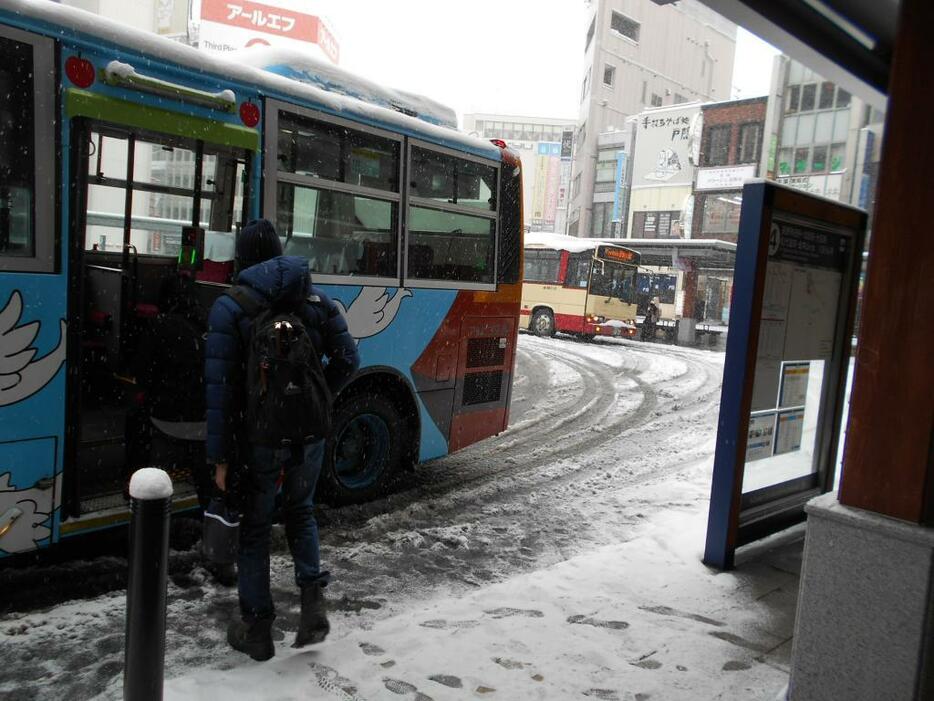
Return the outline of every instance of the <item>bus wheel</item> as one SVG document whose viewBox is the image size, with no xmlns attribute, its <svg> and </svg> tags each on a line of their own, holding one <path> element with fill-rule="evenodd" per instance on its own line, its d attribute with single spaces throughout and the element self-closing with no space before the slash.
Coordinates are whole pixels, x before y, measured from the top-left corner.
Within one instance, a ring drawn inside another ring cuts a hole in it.
<svg viewBox="0 0 934 701">
<path fill-rule="evenodd" d="M 548 337 L 554 336 L 555 332 L 555 325 L 553 316 L 550 310 L 544 309 L 537 309 L 534 314 L 531 321 L 531 327 L 534 333 L 539 336 Z"/>
<path fill-rule="evenodd" d="M 351 397 L 336 407 L 332 422 L 332 437 L 328 442 L 322 476 L 325 500 L 334 505 L 342 505 L 369 501 L 384 495 L 399 467 L 403 450 L 402 444 L 408 432 L 396 406 L 385 397 L 360 394 Z"/>
</svg>

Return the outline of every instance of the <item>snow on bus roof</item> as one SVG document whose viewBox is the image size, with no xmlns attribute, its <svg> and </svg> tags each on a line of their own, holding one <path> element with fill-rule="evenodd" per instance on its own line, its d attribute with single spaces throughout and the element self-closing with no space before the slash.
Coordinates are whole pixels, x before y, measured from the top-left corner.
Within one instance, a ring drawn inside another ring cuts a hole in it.
<svg viewBox="0 0 934 701">
<path fill-rule="evenodd" d="M 430 99 L 379 85 L 364 78 L 294 48 L 252 46 L 233 53 L 230 58 L 238 63 L 255 67 L 320 88 L 328 92 L 341 94 L 385 107 L 438 125 L 457 129 L 457 120 L 454 110 Z"/>
<path fill-rule="evenodd" d="M 54 25 L 56 30 L 52 35 L 58 39 L 97 38 L 122 48 L 135 50 L 145 55 L 197 71 L 212 74 L 216 78 L 238 81 L 254 87 L 265 95 L 296 98 L 313 103 L 337 115 L 366 120 L 430 140 L 457 147 L 494 160 L 500 160 L 500 149 L 487 141 L 464 134 L 449 126 L 440 126 L 381 105 L 387 94 L 398 94 L 402 101 L 399 105 L 417 113 L 422 109 L 426 117 L 447 121 L 454 112 L 426 98 L 383 88 L 378 96 L 372 92 L 373 83 L 341 69 L 330 71 L 335 81 L 320 81 L 320 86 L 328 82 L 332 90 L 278 75 L 224 56 L 206 53 L 189 46 L 80 9 L 43 0 L 4 0 L 0 13 L 8 13 Z M 346 92 L 352 92 L 353 96 L 334 92 L 333 88 L 347 79 Z"/>
<path fill-rule="evenodd" d="M 561 251 L 565 250 L 574 253 L 592 250 L 598 246 L 608 244 L 604 240 L 588 238 L 583 238 L 544 232 L 530 232 L 525 234 L 524 241 L 525 247 L 538 247 Z M 620 245 L 615 243 L 613 245 Z"/>
</svg>

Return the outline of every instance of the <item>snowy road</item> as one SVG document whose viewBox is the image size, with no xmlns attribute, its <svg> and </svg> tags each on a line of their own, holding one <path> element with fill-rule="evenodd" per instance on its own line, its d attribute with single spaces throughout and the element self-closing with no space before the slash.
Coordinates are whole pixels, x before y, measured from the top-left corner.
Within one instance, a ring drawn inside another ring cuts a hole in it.
<svg viewBox="0 0 934 701">
<path fill-rule="evenodd" d="M 511 428 L 502 435 L 415 470 L 389 497 L 363 506 L 321 510 L 322 560 L 335 577 L 328 593 L 334 604 L 334 640 L 353 630 L 366 629 L 428 597 L 463 594 L 522 573 L 537 571 L 603 545 L 631 540 L 645 517 L 676 503 L 655 487 L 689 464 L 705 460 L 713 453 L 723 354 L 622 341 L 580 343 L 567 338 L 545 339 L 522 334 L 512 401 Z M 94 598 L 0 616 L 0 698 L 89 698 L 102 691 L 107 698 L 120 696 L 123 656 L 124 592 L 117 590 Z M 230 653 L 223 639 L 223 625 L 235 608 L 235 590 L 213 585 L 190 553 L 180 553 L 170 585 L 166 666 L 168 679 L 201 668 L 223 670 L 243 665 L 243 659 Z M 273 589 L 279 608 L 278 628 L 294 631 L 298 606 L 283 534 L 274 534 Z M 113 557 L 50 567 L 37 581 L 66 577 L 74 581 L 92 579 L 97 571 L 122 567 Z"/>
</svg>

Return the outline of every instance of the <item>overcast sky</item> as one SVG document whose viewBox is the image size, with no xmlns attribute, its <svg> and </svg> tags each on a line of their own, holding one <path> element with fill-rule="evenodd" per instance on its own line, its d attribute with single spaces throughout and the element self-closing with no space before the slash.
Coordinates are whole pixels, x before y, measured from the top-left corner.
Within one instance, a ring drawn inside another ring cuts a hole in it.
<svg viewBox="0 0 934 701">
<path fill-rule="evenodd" d="M 453 107 L 458 113 L 483 112 L 576 119 L 583 62 L 583 44 L 589 15 L 584 0 L 468 0 L 456 3 L 433 0 L 316 0 L 303 4 L 306 12 L 322 14 L 330 20 L 340 41 L 342 67 L 387 85 L 427 96 Z M 773 49 L 741 29 L 737 44 L 734 94 L 748 97 L 767 94 Z"/>
</svg>

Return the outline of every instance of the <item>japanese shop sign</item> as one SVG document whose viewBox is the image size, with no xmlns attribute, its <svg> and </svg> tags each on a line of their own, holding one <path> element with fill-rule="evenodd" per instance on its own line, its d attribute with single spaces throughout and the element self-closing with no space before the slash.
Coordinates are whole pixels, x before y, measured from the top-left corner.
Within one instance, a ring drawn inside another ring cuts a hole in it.
<svg viewBox="0 0 934 701">
<path fill-rule="evenodd" d="M 756 166 L 752 164 L 747 165 L 707 168 L 698 169 L 695 189 L 699 191 L 708 190 L 728 190 L 741 188 L 745 181 L 755 177 Z"/>
<path fill-rule="evenodd" d="M 231 51 L 257 44 L 280 46 L 307 49 L 315 47 L 330 61 L 337 64 L 339 60 L 339 45 L 334 35 L 320 17 L 283 7 L 245 0 L 201 0 L 201 25 L 199 41 L 203 49 L 218 51 Z"/>
<path fill-rule="evenodd" d="M 673 185 L 690 186 L 694 178 L 694 164 L 691 154 L 694 141 L 692 134 L 692 125 L 700 114 L 700 105 L 695 104 L 688 106 L 681 106 L 644 112 L 636 120 L 636 133 L 632 177 L 632 188 L 655 187 L 662 185 Z"/>
</svg>

